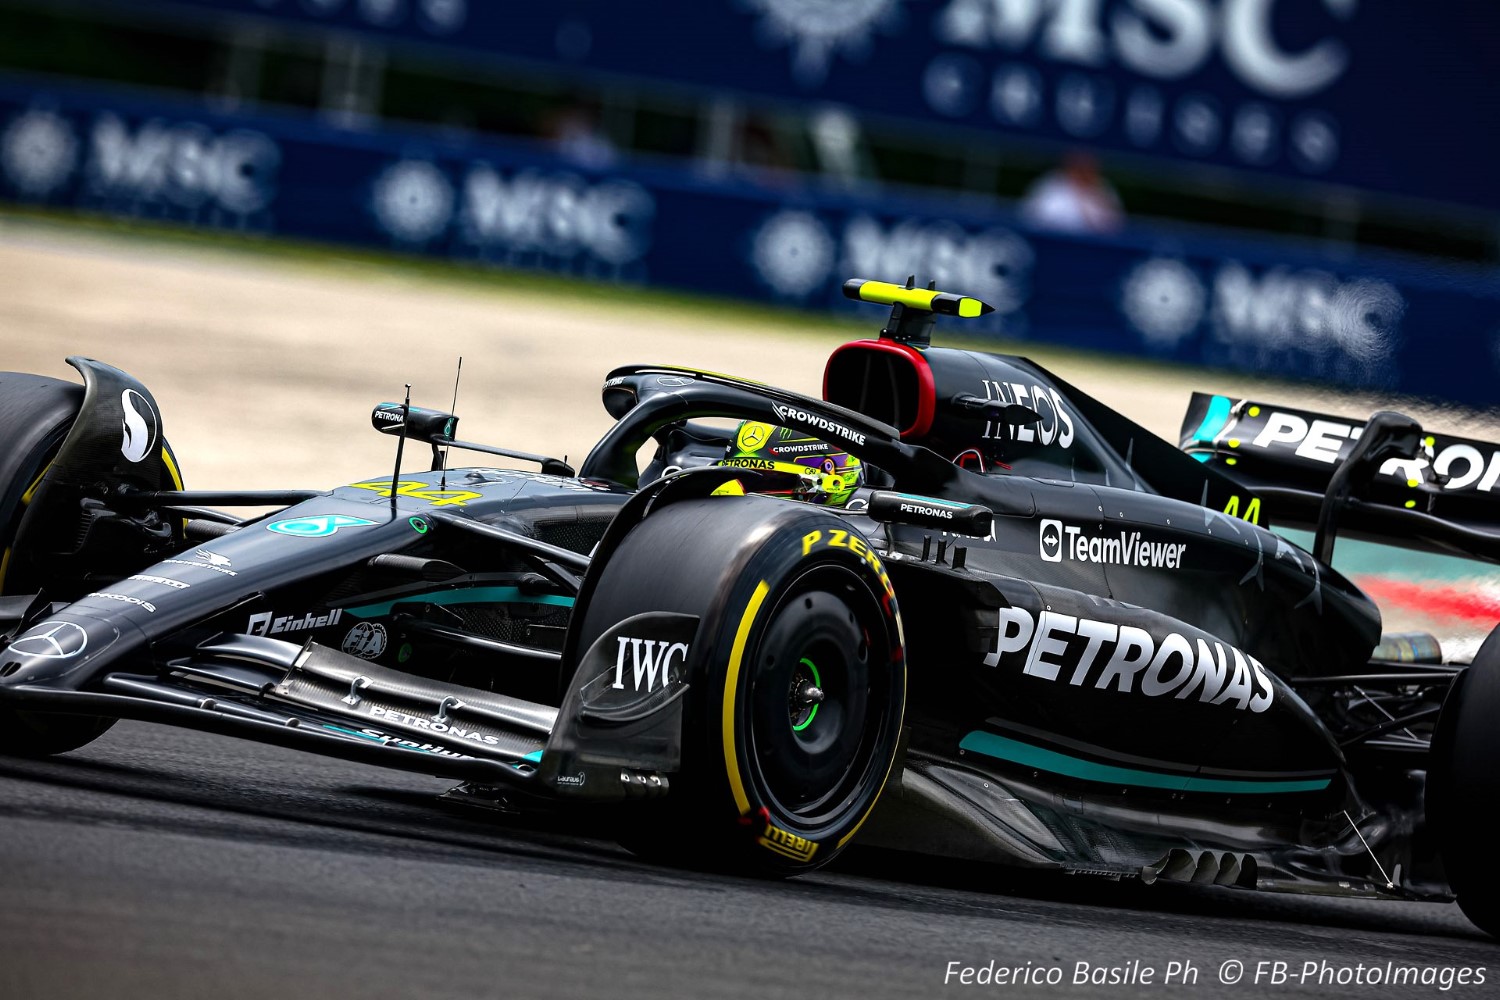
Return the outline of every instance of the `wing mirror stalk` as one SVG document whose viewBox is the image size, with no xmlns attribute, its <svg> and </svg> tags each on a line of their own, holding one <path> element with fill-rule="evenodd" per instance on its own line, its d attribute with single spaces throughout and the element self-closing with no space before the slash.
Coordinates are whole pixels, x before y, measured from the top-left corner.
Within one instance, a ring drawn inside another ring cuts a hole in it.
<svg viewBox="0 0 1500 1000">
<path fill-rule="evenodd" d="M 381 433 L 399 435 L 404 431 L 407 438 L 428 443 L 432 449 L 432 471 L 440 471 L 445 467 L 442 449 L 452 447 L 540 464 L 543 473 L 571 478 L 576 471 L 563 460 L 517 450 L 459 440 L 453 437 L 459 419 L 456 415 L 444 411 L 389 402 L 377 404 L 372 412 L 371 423 Z"/>
</svg>

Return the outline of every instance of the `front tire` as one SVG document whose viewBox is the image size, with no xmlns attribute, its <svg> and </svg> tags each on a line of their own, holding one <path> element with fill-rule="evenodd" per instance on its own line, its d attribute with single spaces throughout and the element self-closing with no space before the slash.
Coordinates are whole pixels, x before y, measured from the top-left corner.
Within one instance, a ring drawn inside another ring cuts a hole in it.
<svg viewBox="0 0 1500 1000">
<path fill-rule="evenodd" d="M 673 611 L 699 616 L 697 667 L 690 681 L 681 766 L 665 802 L 629 809 L 618 837 L 631 850 L 655 860 L 772 876 L 792 875 L 822 866 L 844 849 L 875 805 L 895 761 L 905 704 L 906 675 L 899 614 L 880 559 L 845 519 L 817 507 L 757 496 L 680 501 L 644 519 L 609 558 L 582 618 L 579 648 L 583 649 L 616 622 L 646 611 Z"/>
<path fill-rule="evenodd" d="M 1477 926 L 1492 936 L 1500 937 L 1500 872 L 1495 868 L 1490 807 L 1500 796 L 1500 730 L 1494 723 L 1500 712 L 1500 627 L 1495 628 L 1481 646 L 1471 665 L 1463 671 L 1446 697 L 1431 745 L 1426 797 L 1427 821 L 1433 830 L 1448 881 L 1464 914 Z"/>
<path fill-rule="evenodd" d="M 82 405 L 84 389 L 74 384 L 42 376 L 8 372 L 0 373 L 0 596 L 35 591 L 27 575 L 30 561 L 24 553 L 12 550 L 16 535 L 37 483 L 60 448 Z M 33 757 L 64 753 L 87 745 L 110 728 L 116 720 L 98 717 L 47 714 L 14 710 L 0 705 L 0 754 Z"/>
</svg>

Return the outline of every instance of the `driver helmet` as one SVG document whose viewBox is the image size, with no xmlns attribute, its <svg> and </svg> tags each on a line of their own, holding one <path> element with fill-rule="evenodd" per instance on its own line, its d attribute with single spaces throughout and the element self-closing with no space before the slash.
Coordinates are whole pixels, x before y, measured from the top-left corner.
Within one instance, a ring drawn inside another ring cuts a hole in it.
<svg viewBox="0 0 1500 1000">
<path fill-rule="evenodd" d="M 746 468 L 768 473 L 763 484 L 756 484 L 753 491 L 829 506 L 843 506 L 864 481 L 864 468 L 859 458 L 823 441 L 793 429 L 755 421 L 744 421 L 738 425 L 727 457 L 715 463 L 720 466 Z"/>
</svg>

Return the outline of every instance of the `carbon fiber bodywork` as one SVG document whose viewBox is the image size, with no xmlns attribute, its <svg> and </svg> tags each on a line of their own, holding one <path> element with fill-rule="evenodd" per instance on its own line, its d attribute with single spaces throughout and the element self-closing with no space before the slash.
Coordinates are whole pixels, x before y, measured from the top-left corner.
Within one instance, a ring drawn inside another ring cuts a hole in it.
<svg viewBox="0 0 1500 1000">
<path fill-rule="evenodd" d="M 698 466 L 728 437 L 699 418 L 726 417 L 784 425 L 836 442 L 875 470 L 875 483 L 838 512 L 848 539 L 886 572 L 902 609 L 909 694 L 901 763 L 860 840 L 904 849 L 1103 875 L 1413 898 L 1444 897 L 1447 886 L 1422 837 L 1423 740 L 1371 742 L 1357 711 L 1325 681 L 1365 672 L 1381 631 L 1377 608 L 1340 574 L 1269 530 L 1278 509 L 1218 464 L 1196 461 L 1024 359 L 879 341 L 846 345 L 830 360 L 823 401 L 695 369 L 640 366 L 610 373 L 604 399 L 617 421 L 572 477 L 484 467 L 376 476 L 314 495 L 285 495 L 277 512 L 244 521 L 196 505 L 266 502 L 266 495 L 190 494 L 141 472 L 130 458 L 162 433 L 151 395 L 121 371 L 86 361 L 83 408 L 21 525 L 29 571 L 44 596 L 0 602 L 0 704 L 14 709 L 153 719 L 462 779 L 507 801 L 609 803 L 667 795 L 682 763 L 685 691 L 724 666 L 707 658 L 699 619 L 678 614 L 637 615 L 582 649 L 575 628 L 599 574 L 632 528 L 676 502 L 755 488 L 754 472 Z M 86 526 L 107 521 L 133 541 L 98 554 Z M 1438 705 L 1452 670 L 1413 682 Z M 135 399 L 152 410 L 153 427 L 123 412 Z M 451 435 L 449 415 L 425 411 L 425 425 Z M 634 455 L 651 444 L 656 452 L 643 476 Z"/>
</svg>

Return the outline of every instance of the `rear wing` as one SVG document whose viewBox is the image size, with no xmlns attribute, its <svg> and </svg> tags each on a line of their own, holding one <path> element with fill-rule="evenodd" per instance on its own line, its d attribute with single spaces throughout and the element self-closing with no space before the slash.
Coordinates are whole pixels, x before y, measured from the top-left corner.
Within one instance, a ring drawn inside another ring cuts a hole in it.
<svg viewBox="0 0 1500 1000">
<path fill-rule="evenodd" d="M 1500 562 L 1500 445 L 1423 430 L 1405 417 L 1414 433 L 1406 456 L 1382 457 L 1359 477 L 1357 487 L 1339 499 L 1338 532 L 1387 543 Z M 1254 400 L 1194 393 L 1181 428 L 1180 449 L 1243 482 L 1261 498 L 1276 523 L 1316 530 L 1329 488 L 1340 489 L 1337 474 L 1379 414 L 1368 423 Z"/>
</svg>

